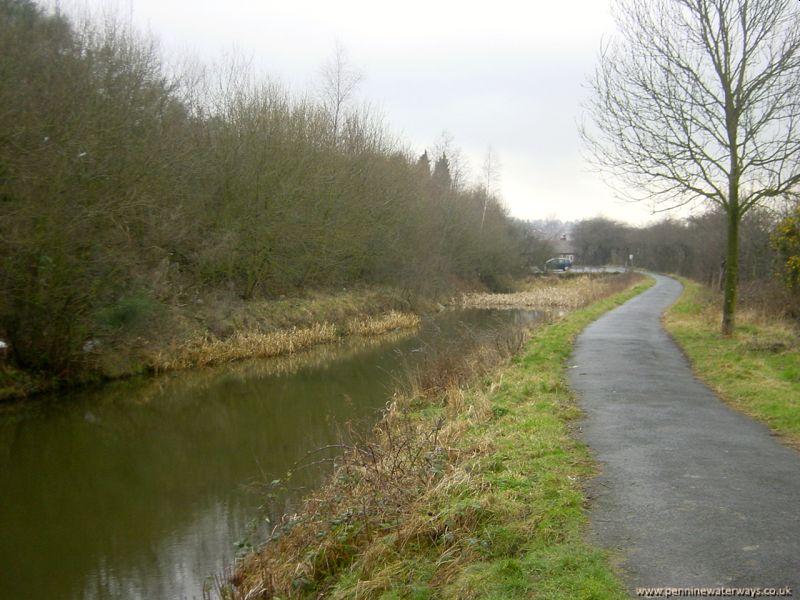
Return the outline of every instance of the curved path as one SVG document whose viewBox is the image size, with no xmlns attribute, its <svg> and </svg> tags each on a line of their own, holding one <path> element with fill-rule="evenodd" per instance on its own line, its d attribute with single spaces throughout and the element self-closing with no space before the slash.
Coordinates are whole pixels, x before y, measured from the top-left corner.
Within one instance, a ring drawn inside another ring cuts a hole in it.
<svg viewBox="0 0 800 600">
<path fill-rule="evenodd" d="M 796 597 L 800 597 L 800 454 L 774 440 L 767 428 L 726 407 L 705 385 L 697 381 L 681 351 L 660 325 L 660 315 L 681 293 L 681 283 L 658 275 L 656 286 L 596 321 L 579 336 L 571 361 L 570 380 L 586 413 L 582 436 L 602 465 L 602 473 L 591 482 L 591 541 L 618 553 L 625 581 L 632 595 L 636 587 L 791 587 Z"/>
</svg>

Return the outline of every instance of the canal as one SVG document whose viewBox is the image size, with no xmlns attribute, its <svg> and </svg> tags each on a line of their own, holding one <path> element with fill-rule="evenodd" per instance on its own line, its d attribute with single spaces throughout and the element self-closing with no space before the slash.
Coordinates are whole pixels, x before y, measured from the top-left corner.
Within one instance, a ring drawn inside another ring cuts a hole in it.
<svg viewBox="0 0 800 600">
<path fill-rule="evenodd" d="M 221 572 L 236 557 L 237 545 L 251 536 L 255 527 L 292 509 L 305 492 L 320 482 L 331 466 L 308 453 L 339 441 L 346 423 L 366 427 L 374 423 L 393 392 L 406 386 L 408 375 L 432 352 L 458 352 L 466 338 L 489 336 L 499 329 L 531 325 L 543 317 L 532 311 L 448 310 L 424 321 L 420 330 L 371 340 L 354 340 L 289 357 L 110 383 L 100 388 L 47 397 L 0 409 L 0 597 L 12 599 L 160 599 L 201 598 L 210 577 Z M 282 480 L 290 469 L 293 474 L 286 487 L 281 484 L 265 495 L 265 483 Z"/>
</svg>

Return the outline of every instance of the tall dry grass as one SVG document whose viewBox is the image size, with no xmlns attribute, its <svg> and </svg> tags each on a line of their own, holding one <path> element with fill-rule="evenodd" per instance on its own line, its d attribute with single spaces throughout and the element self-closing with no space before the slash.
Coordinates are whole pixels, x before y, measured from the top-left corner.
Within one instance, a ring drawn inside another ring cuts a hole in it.
<svg viewBox="0 0 800 600">
<path fill-rule="evenodd" d="M 782 321 L 793 323 L 795 327 L 800 325 L 800 289 L 791 289 L 776 279 L 757 281 L 749 281 L 741 283 L 739 287 L 739 303 L 741 315 L 746 314 L 748 319 L 764 324 Z"/>
<path fill-rule="evenodd" d="M 371 316 L 364 318 L 353 319 L 347 322 L 344 329 L 347 334 L 353 335 L 366 336 L 381 335 L 386 333 L 403 329 L 410 329 L 418 327 L 421 322 L 420 317 L 414 314 L 408 313 L 402 313 L 394 310 L 384 315 L 375 316 Z"/>
<path fill-rule="evenodd" d="M 206 366 L 236 361 L 246 358 L 267 358 L 296 352 L 318 344 L 329 343 L 338 340 L 338 333 L 336 327 L 328 323 L 321 323 L 304 328 L 295 328 L 268 333 L 252 332 L 237 332 L 225 339 L 205 338 L 190 341 L 167 350 L 159 351 L 152 356 L 148 362 L 150 369 L 156 372 Z"/>
<path fill-rule="evenodd" d="M 301 352 L 273 357 L 268 360 L 246 359 L 233 363 L 226 363 L 182 373 L 177 378 L 167 377 L 142 378 L 136 385 L 136 394 L 143 404 L 161 398 L 169 397 L 175 390 L 206 390 L 213 386 L 222 378 L 228 380 L 233 379 L 242 381 L 293 374 L 302 369 L 320 369 L 337 362 L 350 360 L 358 354 L 385 344 L 391 346 L 414 334 L 413 330 L 405 329 L 391 332 L 378 336 L 354 336 L 342 340 L 336 344 L 322 344 Z"/>
<path fill-rule="evenodd" d="M 746 282 L 740 285 L 736 314 L 737 336 L 743 339 L 751 337 L 754 347 L 796 347 L 800 336 L 800 306 L 792 291 L 785 288 L 778 282 Z M 717 328 L 722 320 L 723 292 L 686 279 L 684 284 L 691 288 L 691 297 L 693 304 L 693 315 L 701 319 L 695 322 L 711 330 Z"/>
<path fill-rule="evenodd" d="M 391 311 L 385 315 L 350 320 L 340 327 L 327 322 L 317 323 L 307 327 L 296 327 L 270 332 L 237 332 L 227 338 L 203 337 L 154 352 L 148 359 L 147 364 L 151 371 L 158 372 L 222 364 L 250 358 L 268 358 L 292 354 L 319 345 L 337 342 L 347 335 L 376 336 L 404 329 L 412 329 L 421 323 L 417 315 Z"/>
<path fill-rule="evenodd" d="M 534 279 L 527 283 L 524 290 L 518 292 L 503 294 L 477 293 L 464 295 L 461 302 L 463 306 L 473 308 L 498 308 L 565 309 L 572 310 L 580 308 L 616 292 L 626 288 L 642 276 L 637 273 L 629 273 L 609 275 L 599 274 L 587 274 L 572 278 L 555 277 Z"/>
</svg>

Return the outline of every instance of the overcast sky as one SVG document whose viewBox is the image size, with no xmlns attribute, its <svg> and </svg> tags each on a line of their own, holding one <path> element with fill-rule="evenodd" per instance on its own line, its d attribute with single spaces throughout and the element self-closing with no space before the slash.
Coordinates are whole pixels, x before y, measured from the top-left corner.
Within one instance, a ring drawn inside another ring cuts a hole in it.
<svg viewBox="0 0 800 600">
<path fill-rule="evenodd" d="M 614 32 L 608 0 L 532 1 L 491 0 L 480 2 L 465 1 L 411 0 L 390 3 L 355 0 L 86 0 L 91 7 L 115 5 L 121 14 L 159 39 L 165 52 L 173 57 L 192 53 L 208 64 L 234 52 L 251 59 L 256 70 L 300 92 L 313 87 L 338 40 L 346 49 L 349 61 L 365 75 L 358 96 L 380 108 L 388 123 L 416 153 L 432 148 L 445 131 L 462 153 L 475 179 L 479 176 L 489 145 L 501 163 L 499 192 L 513 215 L 525 219 L 550 218 L 573 220 L 601 215 L 637 224 L 652 220 L 648 205 L 616 201 L 610 189 L 583 159 L 577 130 L 587 75 L 593 70 L 602 38 Z"/>
</svg>

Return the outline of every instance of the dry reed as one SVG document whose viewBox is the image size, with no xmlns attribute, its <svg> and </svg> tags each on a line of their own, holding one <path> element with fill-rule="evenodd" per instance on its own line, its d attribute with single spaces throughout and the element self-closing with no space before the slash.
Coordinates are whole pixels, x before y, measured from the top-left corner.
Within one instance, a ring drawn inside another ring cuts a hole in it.
<svg viewBox="0 0 800 600">
<path fill-rule="evenodd" d="M 348 334 L 364 336 L 378 335 L 402 329 L 410 329 L 418 327 L 421 321 L 418 315 L 407 313 L 403 313 L 393 310 L 386 314 L 378 316 L 371 316 L 361 319 L 352 319 L 345 325 L 345 330 Z"/>
<path fill-rule="evenodd" d="M 154 353 L 148 358 L 147 365 L 151 371 L 158 372 L 223 364 L 250 358 L 269 358 L 288 355 L 319 345 L 337 342 L 347 335 L 374 336 L 419 326 L 420 320 L 416 315 L 391 311 L 385 315 L 350 320 L 341 328 L 327 322 L 317 323 L 307 327 L 286 329 L 270 332 L 237 332 L 228 338 L 202 337 Z"/>
<path fill-rule="evenodd" d="M 566 279 L 536 279 L 523 291 L 506 294 L 475 293 L 464 295 L 461 304 L 469 308 L 494 308 L 567 309 L 571 310 L 583 307 L 616 291 L 623 289 L 632 283 L 633 279 L 640 276 L 634 273 L 628 273 L 620 275 L 606 276 L 587 275 Z"/>
<path fill-rule="evenodd" d="M 205 366 L 235 361 L 247 358 L 264 358 L 293 353 L 318 344 L 334 342 L 339 336 L 336 327 L 328 323 L 321 323 L 304 328 L 295 328 L 266 333 L 254 332 L 243 333 L 238 332 L 226 339 L 204 338 L 183 344 L 166 351 L 160 351 L 152 356 L 148 365 L 154 372 Z"/>
</svg>

